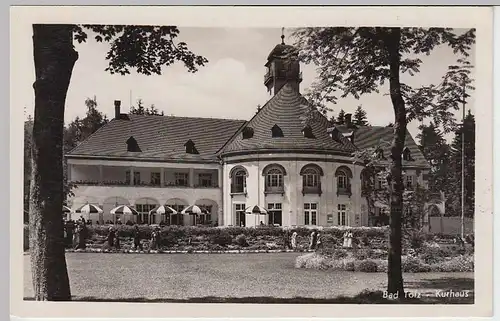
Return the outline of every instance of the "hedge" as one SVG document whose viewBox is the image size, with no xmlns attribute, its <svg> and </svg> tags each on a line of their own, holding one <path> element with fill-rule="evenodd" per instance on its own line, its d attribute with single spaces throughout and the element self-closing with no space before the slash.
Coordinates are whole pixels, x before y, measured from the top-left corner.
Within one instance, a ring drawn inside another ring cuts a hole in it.
<svg viewBox="0 0 500 321">
<path fill-rule="evenodd" d="M 266 226 L 260 227 L 206 227 L 184 226 L 166 226 L 161 228 L 161 234 L 173 234 L 180 238 L 188 236 L 210 235 L 226 233 L 234 237 L 239 235 L 252 236 L 282 236 L 284 232 L 285 228 L 277 227 L 270 227 Z M 297 227 L 295 228 L 287 228 L 291 235 L 294 231 L 300 236 L 309 236 L 312 230 L 320 231 L 321 235 L 327 240 L 331 237 L 338 239 L 343 237 L 343 234 L 348 230 L 352 232 L 354 237 L 382 238 L 387 239 L 389 230 L 387 227 L 321 227 L 315 228 Z M 95 234 L 101 236 L 108 235 L 109 225 L 93 225 L 89 227 L 90 235 Z M 120 236 L 127 237 L 131 237 L 134 230 L 134 226 L 122 225 L 115 225 L 115 228 L 118 232 Z M 143 238 L 150 238 L 153 227 L 146 225 L 138 225 Z"/>
</svg>

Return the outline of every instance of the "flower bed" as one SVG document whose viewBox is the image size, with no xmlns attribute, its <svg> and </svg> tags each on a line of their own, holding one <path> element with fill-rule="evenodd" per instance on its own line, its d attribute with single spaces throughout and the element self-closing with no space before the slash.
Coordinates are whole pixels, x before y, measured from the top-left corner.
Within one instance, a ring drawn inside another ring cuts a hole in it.
<svg viewBox="0 0 500 321">
<path fill-rule="evenodd" d="M 387 272 L 387 260 L 379 258 L 357 258 L 351 253 L 343 258 L 323 255 L 319 253 L 309 253 L 297 257 L 295 264 L 296 268 L 306 268 L 322 270 L 345 271 L 374 272 Z M 402 256 L 402 268 L 404 272 L 410 273 L 433 272 L 474 272 L 474 256 L 469 254 L 452 257 L 446 257 L 434 263 L 429 264 L 417 256 Z"/>
</svg>

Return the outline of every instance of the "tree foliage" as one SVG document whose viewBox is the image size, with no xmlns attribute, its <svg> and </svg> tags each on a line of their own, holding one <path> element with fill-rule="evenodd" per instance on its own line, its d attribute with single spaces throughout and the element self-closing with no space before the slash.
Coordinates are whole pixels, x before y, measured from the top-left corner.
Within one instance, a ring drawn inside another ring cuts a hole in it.
<svg viewBox="0 0 500 321">
<path fill-rule="evenodd" d="M 445 139 L 442 131 L 431 121 L 428 125 L 421 125 L 419 128 L 421 131 L 417 137 L 420 141 L 419 147 L 431 167 L 429 175 L 429 189 L 433 192 L 438 192 L 447 190 L 450 177 L 450 169 L 449 165 L 450 155 L 450 148 Z"/>
<path fill-rule="evenodd" d="M 364 94 L 379 93 L 388 81 L 388 93 L 391 100 L 394 114 L 394 136 L 391 144 L 390 169 L 387 177 L 390 188 L 390 233 L 388 263 L 388 292 L 392 294 L 404 292 L 401 264 L 401 250 L 404 191 L 402 172 L 402 157 L 408 121 L 430 118 L 447 133 L 455 128 L 454 110 L 458 110 L 467 97 L 464 93 L 464 86 L 472 90 L 471 64 L 467 59 L 475 40 L 475 30 L 471 29 L 459 34 L 454 30 L 447 28 L 425 28 L 341 27 L 321 27 L 319 28 L 299 28 L 293 32 L 299 52 L 298 58 L 307 64 L 312 63 L 316 65 L 318 73 L 317 80 L 313 83 L 307 96 L 311 104 L 311 110 L 321 110 L 349 96 L 359 99 Z M 427 84 L 414 88 L 403 82 L 402 75 L 413 76 L 418 73 L 422 63 L 419 55 L 429 55 L 433 50 L 442 45 L 450 47 L 456 56 L 456 62 L 448 67 L 439 84 Z"/>
<path fill-rule="evenodd" d="M 461 199 L 462 173 L 462 131 L 464 134 L 464 152 L 465 164 L 464 168 L 465 200 L 464 204 L 466 217 L 474 217 L 474 212 L 475 200 L 474 196 L 475 188 L 475 119 L 473 114 L 469 111 L 464 121 L 463 125 L 456 130 L 454 138 L 451 144 L 451 151 L 449 165 L 451 174 L 445 192 L 447 200 L 447 215 L 461 215 L 461 207 L 462 203 Z"/>
<path fill-rule="evenodd" d="M 343 125 L 345 122 L 345 111 L 342 109 L 341 109 L 338 115 L 336 120 L 336 124 Z"/>
<path fill-rule="evenodd" d="M 134 70 L 138 73 L 148 75 L 155 74 L 160 75 L 162 72 L 162 67 L 171 65 L 178 61 L 182 62 L 189 73 L 198 71 L 198 66 L 204 66 L 208 61 L 205 57 L 195 54 L 189 50 L 185 42 L 176 42 L 180 32 L 176 26 L 116 25 L 74 25 L 74 39 L 81 43 L 87 41 L 89 30 L 97 42 L 108 42 L 110 45 L 110 49 L 105 57 L 109 64 L 106 70 L 112 74 L 117 73 L 123 75 L 130 74 L 130 69 Z"/>
<path fill-rule="evenodd" d="M 369 125 L 368 121 L 367 120 L 367 112 L 363 109 L 361 105 L 359 105 L 356 110 L 353 116 L 353 124 L 359 126 L 365 126 Z"/>
<path fill-rule="evenodd" d="M 130 114 L 143 115 L 155 115 L 164 116 L 164 112 L 162 110 L 161 112 L 156 108 L 154 104 L 151 104 L 149 108 L 144 107 L 144 103 L 143 103 L 142 99 L 138 99 L 137 102 L 137 106 L 131 106 L 130 110 Z"/>
</svg>

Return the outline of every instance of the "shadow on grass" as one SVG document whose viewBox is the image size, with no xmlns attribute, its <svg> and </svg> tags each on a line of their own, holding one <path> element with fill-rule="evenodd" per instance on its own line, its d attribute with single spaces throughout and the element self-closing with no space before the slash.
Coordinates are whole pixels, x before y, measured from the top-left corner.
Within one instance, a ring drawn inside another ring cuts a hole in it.
<svg viewBox="0 0 500 321">
<path fill-rule="evenodd" d="M 118 298 L 108 299 L 92 297 L 73 297 L 73 301 L 98 302 L 124 302 L 147 303 L 212 303 L 267 304 L 473 304 L 473 298 L 443 298 L 423 297 L 419 299 L 402 299 L 398 301 L 385 299 L 382 291 L 364 291 L 357 295 L 352 297 L 341 296 L 334 298 L 311 298 L 301 297 L 287 298 L 265 297 L 240 297 L 236 298 L 218 297 L 200 297 L 184 299 L 160 298 L 156 299 L 140 298 Z M 33 300 L 33 298 L 24 298 L 24 300 Z"/>
<path fill-rule="evenodd" d="M 435 289 L 459 291 L 467 290 L 474 291 L 474 278 L 463 278 L 443 277 L 445 278 L 433 279 L 422 279 L 417 281 L 413 281 L 405 282 L 405 284 L 408 288 L 431 289 Z"/>
</svg>

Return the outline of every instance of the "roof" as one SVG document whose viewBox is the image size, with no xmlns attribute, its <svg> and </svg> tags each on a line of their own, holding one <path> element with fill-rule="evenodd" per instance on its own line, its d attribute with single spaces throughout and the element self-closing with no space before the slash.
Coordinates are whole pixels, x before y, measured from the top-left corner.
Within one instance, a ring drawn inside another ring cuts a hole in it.
<svg viewBox="0 0 500 321">
<path fill-rule="evenodd" d="M 390 153 L 390 144 L 393 138 L 393 127 L 375 126 L 357 126 L 350 128 L 344 125 L 336 125 L 335 127 L 345 135 L 352 133 L 354 145 L 361 150 L 369 148 L 373 148 L 379 146 L 382 148 L 384 156 L 389 159 Z M 403 166 L 431 167 L 411 135 L 407 129 L 405 137 L 405 146 L 410 150 L 410 154 L 413 160 L 409 161 L 403 160 Z M 389 144 L 379 144 L 382 142 L 386 142 Z"/>
<path fill-rule="evenodd" d="M 291 45 L 287 45 L 283 43 L 279 43 L 281 44 L 276 45 L 270 53 L 267 59 L 270 60 L 274 57 L 280 57 L 286 54 L 290 54 L 296 51 L 296 49 L 295 47 Z"/>
<path fill-rule="evenodd" d="M 315 138 L 309 138 L 305 137 L 302 131 L 305 126 L 302 119 L 306 114 L 309 102 L 288 84 L 285 84 L 276 95 L 271 98 L 250 121 L 240 128 L 226 145 L 221 150 L 222 155 L 233 153 L 268 151 L 282 150 L 299 151 L 323 151 L 336 154 L 350 154 L 357 148 L 347 139 L 341 136 L 339 141 L 335 140 L 328 134 L 327 130 L 330 125 L 326 117 L 317 112 L 317 119 L 311 123 L 312 132 Z M 274 125 L 278 125 L 283 133 L 283 137 L 272 137 L 272 129 Z M 253 137 L 244 139 L 242 133 L 243 129 L 249 127 L 253 129 Z"/>
<path fill-rule="evenodd" d="M 245 122 L 244 120 L 235 120 L 208 118 L 200 118 L 165 116 L 137 115 L 128 115 L 129 120 L 121 119 L 114 119 L 102 127 L 67 154 L 68 157 L 75 156 L 110 157 L 162 160 L 182 160 L 217 161 L 216 153 L 224 144 Z M 127 152 L 127 140 L 132 136 L 137 142 L 141 152 Z M 187 154 L 185 145 L 189 140 L 193 141 L 199 154 Z"/>
</svg>

